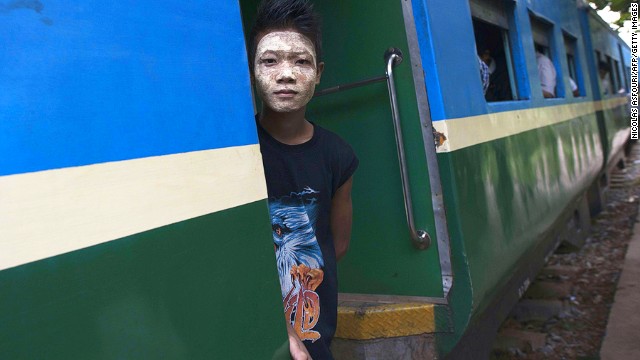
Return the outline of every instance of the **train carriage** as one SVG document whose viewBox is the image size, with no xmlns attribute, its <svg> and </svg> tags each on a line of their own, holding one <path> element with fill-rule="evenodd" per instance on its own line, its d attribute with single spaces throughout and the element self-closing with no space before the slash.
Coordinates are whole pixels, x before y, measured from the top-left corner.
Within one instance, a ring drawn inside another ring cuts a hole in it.
<svg viewBox="0 0 640 360">
<path fill-rule="evenodd" d="M 586 37 L 585 45 L 587 52 L 587 59 L 592 79 L 597 79 L 591 82 L 594 101 L 598 101 L 597 106 L 597 112 L 605 155 L 605 173 L 620 163 L 623 147 L 629 138 L 629 102 L 624 97 L 630 92 L 630 49 L 611 30 L 608 25 L 593 12 L 593 11 L 581 13 L 581 24 Z M 602 64 L 607 69 L 607 73 L 602 75 L 598 72 Z M 609 84 L 608 89 L 603 88 L 603 79 Z M 603 183 L 607 183 L 607 179 L 603 179 Z"/>
<path fill-rule="evenodd" d="M 69 3 L 62 1 L 16 3 L 0 13 L 0 37 L 11 57 L 1 58 L 0 83 L 5 90 L 0 95 L 0 175 L 0 290 L 0 358 L 287 358 L 287 349 L 255 122 L 245 43 L 259 0 L 188 4 L 168 1 L 127 4 Z M 339 266 L 340 300 L 337 335 L 333 345 L 336 358 L 379 358 L 391 352 L 399 358 L 483 358 L 499 325 L 533 279 L 546 258 L 562 241 L 579 247 L 607 184 L 607 172 L 619 163 L 629 135 L 629 49 L 584 2 L 570 0 L 368 1 L 315 1 L 315 8 L 322 14 L 325 72 L 306 116 L 350 142 L 361 160 L 353 188 L 354 221 L 350 251 Z M 536 51 L 550 58 L 558 77 L 553 97 L 544 97 L 537 69 Z M 484 55 L 496 62 L 485 94 L 478 62 Z M 608 82 L 615 91 L 605 92 L 598 68 L 600 61 L 608 65 Z"/>
<path fill-rule="evenodd" d="M 228 358 L 271 358 L 286 339 L 280 300 L 273 251 L 266 201 L 266 190 L 254 119 L 247 62 L 239 8 L 234 2 L 138 2 L 117 3 L 52 1 L 44 3 L 34 2 L 3 3 L 0 13 L 0 41 L 3 45 L 0 74 L 0 272 L 0 359 Z"/>
</svg>

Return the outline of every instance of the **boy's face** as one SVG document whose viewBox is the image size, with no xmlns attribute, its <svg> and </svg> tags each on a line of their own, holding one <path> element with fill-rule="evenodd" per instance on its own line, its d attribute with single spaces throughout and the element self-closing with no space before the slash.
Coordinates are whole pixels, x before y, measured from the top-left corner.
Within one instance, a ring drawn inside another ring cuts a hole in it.
<svg viewBox="0 0 640 360">
<path fill-rule="evenodd" d="M 316 62 L 316 55 L 314 46 L 310 39 L 296 31 L 286 30 L 270 32 L 263 36 L 258 43 L 254 63 L 254 73 L 258 95 L 263 100 L 264 105 L 276 112 L 291 112 L 303 109 L 313 96 L 315 86 L 319 83 L 324 64 Z"/>
</svg>

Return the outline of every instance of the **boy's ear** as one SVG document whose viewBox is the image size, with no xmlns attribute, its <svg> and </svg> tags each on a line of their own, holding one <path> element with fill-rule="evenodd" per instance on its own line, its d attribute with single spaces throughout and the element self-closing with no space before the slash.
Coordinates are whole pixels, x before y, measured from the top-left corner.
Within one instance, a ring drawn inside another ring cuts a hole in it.
<svg viewBox="0 0 640 360">
<path fill-rule="evenodd" d="M 318 85 L 320 82 L 321 78 L 324 68 L 324 62 L 319 62 L 317 65 L 317 71 L 316 80 L 315 84 Z"/>
</svg>

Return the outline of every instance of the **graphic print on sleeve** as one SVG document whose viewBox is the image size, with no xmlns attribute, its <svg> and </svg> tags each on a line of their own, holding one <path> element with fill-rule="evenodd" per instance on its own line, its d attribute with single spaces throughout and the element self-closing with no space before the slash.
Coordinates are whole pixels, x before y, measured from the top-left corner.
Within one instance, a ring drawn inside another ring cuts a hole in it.
<svg viewBox="0 0 640 360">
<path fill-rule="evenodd" d="M 301 340 L 309 340 L 314 342 L 322 337 L 318 331 L 313 330 L 318 321 L 320 314 L 320 300 L 318 295 L 315 291 L 322 282 L 324 275 L 323 269 L 324 265 L 321 249 L 316 238 L 315 229 L 317 214 L 317 191 L 308 187 L 299 193 L 293 193 L 288 196 L 270 201 L 269 206 L 272 223 L 274 244 L 284 306 L 284 311 L 292 326 Z"/>
</svg>

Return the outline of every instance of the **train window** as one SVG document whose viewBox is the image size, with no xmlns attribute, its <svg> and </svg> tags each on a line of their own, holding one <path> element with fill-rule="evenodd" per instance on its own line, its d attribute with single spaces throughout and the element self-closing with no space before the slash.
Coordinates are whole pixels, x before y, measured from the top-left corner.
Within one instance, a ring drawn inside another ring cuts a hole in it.
<svg viewBox="0 0 640 360">
<path fill-rule="evenodd" d="M 576 48 L 577 40 L 572 36 L 565 33 L 564 36 L 564 41 L 566 52 L 569 79 L 569 83 L 571 87 L 569 93 L 575 97 L 584 96 L 584 88 L 583 86 L 581 72 L 579 68 L 578 60 L 576 57 Z"/>
<path fill-rule="evenodd" d="M 535 48 L 539 79 L 543 95 L 546 98 L 564 97 L 564 88 L 561 82 L 556 79 L 561 79 L 560 72 L 557 68 L 552 43 L 553 25 L 532 14 L 530 16 L 531 27 Z"/>
<path fill-rule="evenodd" d="M 602 61 L 601 57 L 601 53 L 597 50 L 595 50 L 596 60 L 596 61 L 598 64 Z"/>
<path fill-rule="evenodd" d="M 613 60 L 613 72 L 615 75 L 615 80 L 616 80 L 614 89 L 618 92 L 624 88 L 620 74 L 620 70 L 619 63 L 617 60 Z"/>
<path fill-rule="evenodd" d="M 488 65 L 490 73 L 490 83 L 485 95 L 486 101 L 491 102 L 506 101 L 518 99 L 514 69 L 510 43 L 508 11 L 503 0 L 470 0 L 470 5 L 473 17 L 472 21 L 475 39 L 479 57 Z"/>
<path fill-rule="evenodd" d="M 608 69 L 608 74 L 611 86 L 612 92 L 617 86 L 614 75 L 612 58 L 607 55 L 605 57 Z"/>
<path fill-rule="evenodd" d="M 617 88 L 617 85 L 615 81 L 612 60 L 610 56 L 604 55 L 604 60 L 600 62 L 600 80 L 602 85 L 601 90 L 604 95 L 611 95 L 615 92 L 612 90 Z"/>
<path fill-rule="evenodd" d="M 621 61 L 621 68 L 623 72 L 622 74 L 622 78 L 624 82 L 624 87 L 628 93 L 630 90 L 629 80 L 628 76 L 630 73 L 629 71 L 625 72 L 626 66 L 625 61 L 625 57 L 623 52 L 622 47 L 619 43 L 618 46 L 618 51 Z M 622 88 L 623 84 L 621 84 Z"/>
</svg>

